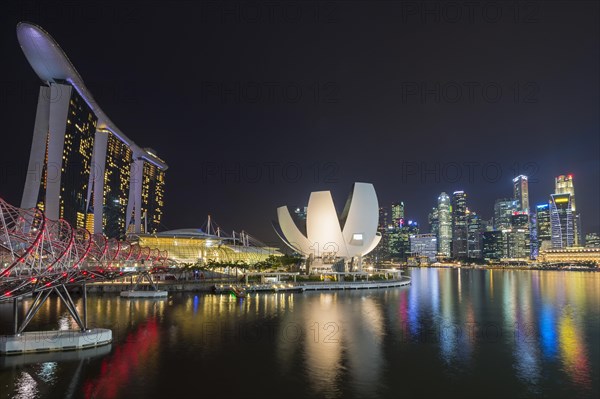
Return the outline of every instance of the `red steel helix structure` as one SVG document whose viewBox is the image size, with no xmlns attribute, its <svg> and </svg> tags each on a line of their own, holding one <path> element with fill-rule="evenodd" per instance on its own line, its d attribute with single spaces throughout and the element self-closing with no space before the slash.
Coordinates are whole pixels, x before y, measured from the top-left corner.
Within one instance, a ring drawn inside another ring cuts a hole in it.
<svg viewBox="0 0 600 399">
<path fill-rule="evenodd" d="M 23 209 L 12 206 L 0 198 L 0 299 L 15 298 L 61 286 L 114 279 L 120 277 L 125 273 L 132 273 L 146 271 L 153 266 L 166 263 L 168 256 L 167 252 L 140 246 L 135 243 L 113 239 L 107 239 L 103 234 L 92 234 L 86 229 L 73 227 L 64 220 L 48 220 L 40 209 Z"/>
</svg>

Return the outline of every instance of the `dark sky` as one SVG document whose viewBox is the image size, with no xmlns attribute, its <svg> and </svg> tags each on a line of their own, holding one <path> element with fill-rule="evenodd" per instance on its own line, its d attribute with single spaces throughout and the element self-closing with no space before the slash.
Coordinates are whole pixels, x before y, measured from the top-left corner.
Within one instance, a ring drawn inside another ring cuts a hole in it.
<svg viewBox="0 0 600 399">
<path fill-rule="evenodd" d="M 50 5 L 24 1 L 3 6 L 1 30 L 2 55 L 0 85 L 2 145 L 0 196 L 19 205 L 31 141 L 39 81 L 18 46 L 14 28 L 19 20 L 34 22 L 48 31 L 63 48 L 106 113 L 137 144 L 154 148 L 168 164 L 164 229 L 202 226 L 209 212 L 224 229 L 244 229 L 265 242 L 278 243 L 270 225 L 278 205 L 305 205 L 310 191 L 331 189 L 340 209 L 354 180 L 374 183 L 381 204 L 404 200 L 408 217 L 426 225 L 427 215 L 441 191 L 466 190 L 469 207 L 489 219 L 495 198 L 512 196 L 511 178 L 518 173 L 529 174 L 532 204 L 548 200 L 557 174 L 574 174 L 578 210 L 582 216 L 584 232 L 600 231 L 599 50 L 599 4 L 593 1 L 505 2 L 396 2 L 392 1 L 306 2 L 121 2 L 119 7 L 104 3 L 93 6 L 72 1 Z"/>
</svg>

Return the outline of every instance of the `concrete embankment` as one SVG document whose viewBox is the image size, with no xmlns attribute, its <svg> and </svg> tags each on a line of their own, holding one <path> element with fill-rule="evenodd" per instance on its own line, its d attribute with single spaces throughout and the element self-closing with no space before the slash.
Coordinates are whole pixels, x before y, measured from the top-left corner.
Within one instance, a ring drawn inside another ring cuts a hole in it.
<svg viewBox="0 0 600 399">
<path fill-rule="evenodd" d="M 239 282 L 237 283 L 229 281 L 162 281 L 157 283 L 158 289 L 162 291 L 167 291 L 171 293 L 178 292 L 213 292 L 215 285 L 218 287 L 224 287 L 224 291 L 228 291 L 230 286 L 234 285 L 250 292 L 271 291 L 305 291 L 328 290 L 345 290 L 366 289 L 387 288 L 401 286 L 410 285 L 410 278 L 406 277 L 396 280 L 343 282 L 319 282 L 299 281 L 295 283 L 283 282 L 280 284 L 252 284 L 246 285 Z M 120 282 L 102 282 L 102 283 L 87 284 L 88 293 L 117 293 L 133 289 L 133 284 Z M 139 284 L 136 289 L 139 291 L 150 290 L 153 288 L 148 284 Z M 72 291 L 77 293 L 80 287 L 73 287 Z"/>
<path fill-rule="evenodd" d="M 174 281 L 172 282 L 160 282 L 157 284 L 159 289 L 171 292 L 211 292 L 216 282 L 204 282 L 182 281 Z M 87 287 L 88 293 L 117 293 L 133 289 L 134 285 L 130 283 L 107 282 L 105 283 L 98 283 L 88 284 Z M 141 284 L 137 286 L 136 290 L 149 290 L 153 288 L 148 284 Z M 73 292 L 78 292 L 79 287 L 73 287 Z"/>
</svg>

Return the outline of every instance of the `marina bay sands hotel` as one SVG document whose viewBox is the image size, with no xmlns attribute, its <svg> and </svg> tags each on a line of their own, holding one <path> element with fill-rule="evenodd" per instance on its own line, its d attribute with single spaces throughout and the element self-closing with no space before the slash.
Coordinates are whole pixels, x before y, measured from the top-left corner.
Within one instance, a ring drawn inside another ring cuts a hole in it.
<svg viewBox="0 0 600 399">
<path fill-rule="evenodd" d="M 43 83 L 40 88 L 27 176 L 21 204 L 22 208 L 40 207 L 49 219 L 63 218 L 74 226 L 85 227 L 93 233 L 103 233 L 109 237 L 122 237 L 129 233 L 153 233 L 158 229 L 163 214 L 166 164 L 152 149 L 140 147 L 128 137 L 113 123 L 96 102 L 80 76 L 66 55 L 54 39 L 40 27 L 29 23 L 20 23 L 17 27 L 17 37 L 26 58 Z"/>
</svg>

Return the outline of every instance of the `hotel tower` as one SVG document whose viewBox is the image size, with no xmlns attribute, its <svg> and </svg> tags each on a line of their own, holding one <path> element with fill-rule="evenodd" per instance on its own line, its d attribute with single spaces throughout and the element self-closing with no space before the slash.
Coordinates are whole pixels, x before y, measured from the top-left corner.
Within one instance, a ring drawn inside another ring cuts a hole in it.
<svg viewBox="0 0 600 399">
<path fill-rule="evenodd" d="M 158 230 L 163 215 L 165 176 L 167 166 L 152 149 L 139 147 L 119 129 L 115 125 L 102 110 L 61 48 L 51 36 L 38 26 L 28 23 L 20 23 L 17 27 L 17 36 L 26 58 L 43 83 L 39 92 L 32 144 L 21 207 L 26 208 L 40 207 L 50 219 L 64 219 L 76 227 L 85 227 L 93 233 L 103 233 L 109 237 L 123 237 L 128 233 L 150 233 Z"/>
</svg>

